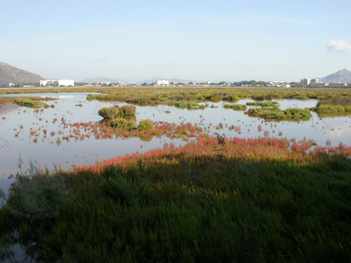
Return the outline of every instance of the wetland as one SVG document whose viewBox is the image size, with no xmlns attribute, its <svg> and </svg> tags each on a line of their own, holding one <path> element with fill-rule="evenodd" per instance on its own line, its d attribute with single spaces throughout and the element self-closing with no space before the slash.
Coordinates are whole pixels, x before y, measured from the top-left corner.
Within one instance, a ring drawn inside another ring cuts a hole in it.
<svg viewBox="0 0 351 263">
<path fill-rule="evenodd" d="M 200 262 L 206 258 L 222 262 L 231 260 L 254 262 L 263 257 L 267 261 L 305 261 L 313 256 L 321 259 L 346 260 L 351 254 L 350 201 L 351 163 L 351 91 L 347 90 L 193 89 L 157 89 L 122 88 L 117 89 L 93 90 L 89 92 L 71 92 L 47 90 L 41 93 L 5 94 L 0 95 L 0 160 L 1 164 L 0 185 L 8 202 L 0 211 L 0 218 L 4 223 L 0 230 L 3 235 L 0 245 L 6 252 L 13 242 L 21 244 L 28 257 L 38 261 L 87 262 L 115 262 L 116 258 L 122 261 L 134 262 L 177 261 Z M 57 199 L 41 199 L 47 190 Z M 5 260 L 11 257 L 9 252 L 1 254 Z M 44 207 L 55 207 L 55 211 L 44 211 Z M 30 209 L 32 203 L 41 209 Z M 11 174 L 19 174 L 9 180 Z"/>
</svg>

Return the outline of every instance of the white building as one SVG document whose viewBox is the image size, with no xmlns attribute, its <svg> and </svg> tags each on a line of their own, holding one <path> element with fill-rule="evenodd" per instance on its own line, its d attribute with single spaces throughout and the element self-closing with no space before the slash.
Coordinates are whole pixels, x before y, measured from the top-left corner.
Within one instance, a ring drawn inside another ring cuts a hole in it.
<svg viewBox="0 0 351 263">
<path fill-rule="evenodd" d="M 157 80 L 156 82 L 156 86 L 169 86 L 169 81 L 167 80 Z"/>
<path fill-rule="evenodd" d="M 310 85 L 311 84 L 311 80 L 309 79 L 301 79 L 301 82 L 299 82 L 303 85 Z"/>
<path fill-rule="evenodd" d="M 58 80 L 58 85 L 61 86 L 67 86 L 65 87 L 72 86 L 73 88 L 74 84 L 74 80 L 64 79 L 60 79 L 62 80 Z"/>
<path fill-rule="evenodd" d="M 316 84 L 320 83 L 319 79 L 317 77 L 316 79 L 312 79 L 311 82 L 311 83 L 315 83 Z"/>
<path fill-rule="evenodd" d="M 74 80 L 62 79 L 58 80 L 40 80 L 40 86 L 66 86 L 66 87 L 70 86 L 74 86 Z"/>
<path fill-rule="evenodd" d="M 40 80 L 40 86 L 45 86 L 43 87 L 48 86 L 58 86 L 58 81 L 54 80 Z"/>
</svg>

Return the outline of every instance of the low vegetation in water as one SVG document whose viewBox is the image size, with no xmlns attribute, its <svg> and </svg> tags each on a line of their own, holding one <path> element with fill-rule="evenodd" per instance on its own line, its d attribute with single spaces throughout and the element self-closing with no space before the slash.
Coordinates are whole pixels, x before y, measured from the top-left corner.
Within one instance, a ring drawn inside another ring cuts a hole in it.
<svg viewBox="0 0 351 263">
<path fill-rule="evenodd" d="M 196 124 L 186 123 L 175 124 L 161 121 L 157 122 L 153 122 L 150 120 L 141 120 L 138 126 L 134 118 L 117 118 L 113 120 L 107 120 L 100 122 L 87 122 L 67 123 L 63 117 L 61 123 L 62 128 L 57 135 L 54 131 L 49 134 L 47 129 L 41 129 L 31 130 L 30 135 L 36 143 L 39 141 L 51 141 L 56 135 L 56 144 L 59 145 L 63 142 L 76 141 L 82 141 L 91 138 L 92 135 L 97 139 L 131 138 L 138 137 L 143 140 L 150 140 L 154 137 L 158 137 L 165 136 L 171 139 L 180 138 L 186 140 L 196 137 L 208 137 L 207 133 L 204 133 L 203 129 Z"/>
<path fill-rule="evenodd" d="M 138 130 L 141 131 L 154 130 L 155 128 L 155 127 L 152 121 L 148 119 L 144 120 L 141 120 L 139 123 Z"/>
<path fill-rule="evenodd" d="M 224 107 L 226 109 L 232 109 L 238 111 L 245 111 L 247 109 L 246 105 L 236 104 L 224 104 L 223 108 Z"/>
<path fill-rule="evenodd" d="M 324 100 L 326 101 L 321 101 L 317 104 L 316 109 L 315 109 L 319 116 L 323 117 L 324 116 L 346 115 L 351 115 L 351 98 L 347 99 L 348 98 L 332 98 L 334 99 Z"/>
<path fill-rule="evenodd" d="M 231 140 L 219 136 L 212 138 L 202 138 L 179 148 L 166 144 L 163 149 L 106 160 L 90 166 L 73 167 L 70 171 L 60 171 L 47 176 L 64 180 L 45 180 L 45 191 L 41 190 L 42 183 L 29 183 L 37 177 L 46 178 L 39 169 L 35 175 L 24 179 L 24 185 L 18 177 L 10 192 L 11 197 L 5 207 L 0 209 L 0 246 L 8 248 L 10 244 L 19 243 L 25 248 L 27 255 L 39 262 L 348 262 L 351 256 L 351 197 L 350 193 L 351 177 L 350 149 L 341 144 L 334 148 L 311 147 L 308 143 L 298 144 L 283 140 L 265 138 L 248 140 L 235 138 Z M 50 203 L 50 207 L 59 208 L 48 216 L 45 209 L 38 209 L 29 202 L 28 206 L 16 197 L 29 195 L 34 190 L 33 203 L 43 204 Z M 26 191 L 26 187 L 30 187 L 31 191 Z"/>
<path fill-rule="evenodd" d="M 277 108 L 252 108 L 254 109 L 250 109 L 246 112 L 244 112 L 250 116 L 257 117 L 258 117 L 266 119 L 287 120 L 307 120 L 311 118 L 311 113 L 309 109 L 302 109 L 296 108 L 284 110 L 281 110 Z"/>
<path fill-rule="evenodd" d="M 205 109 L 205 105 L 201 105 L 195 102 L 190 102 L 180 101 L 182 102 L 178 102 L 174 103 L 174 106 L 178 108 L 185 109 L 190 109 L 188 110 L 195 109 Z"/>
<path fill-rule="evenodd" d="M 122 118 L 116 118 L 110 123 L 111 127 L 119 128 L 120 129 L 124 129 L 129 130 L 127 131 L 133 130 L 137 128 L 137 123 L 133 120 L 129 120 Z"/>
<path fill-rule="evenodd" d="M 20 106 L 31 108 L 47 108 L 51 107 L 46 103 L 42 101 L 51 101 L 56 99 L 50 98 L 44 98 L 26 97 L 13 97 L 11 98 L 0 98 L 0 101 L 4 103 L 6 102 L 10 102 L 16 104 Z"/>
<path fill-rule="evenodd" d="M 253 106 L 268 107 L 279 107 L 279 103 L 275 101 L 268 101 L 266 102 L 247 102 L 246 105 L 249 106 Z"/>
<path fill-rule="evenodd" d="M 351 90 L 339 89 L 334 89 L 330 90 L 324 89 L 274 89 L 240 88 L 215 88 L 217 89 L 200 87 L 163 89 L 157 88 L 144 88 L 130 87 L 128 88 L 124 88 L 100 90 L 105 94 L 101 95 L 88 95 L 87 99 L 94 99 L 104 101 L 117 101 L 140 105 L 173 105 L 177 102 L 182 101 L 205 102 L 222 100 L 234 103 L 242 99 L 252 99 L 260 101 L 264 100 L 283 99 L 297 99 L 304 100 L 309 99 L 326 100 L 336 98 L 351 98 Z"/>
<path fill-rule="evenodd" d="M 296 88 L 292 89 L 266 88 L 212 88 L 201 86 L 194 86 L 186 88 L 171 88 L 167 89 L 159 88 L 141 88 L 137 86 L 129 86 L 116 88 L 88 87 L 60 89 L 45 88 L 35 89 L 1 89 L 0 94 L 27 93 L 41 93 L 52 92 L 56 93 L 63 92 L 99 92 L 103 95 L 91 94 L 87 96 L 87 100 L 113 101 L 124 102 L 141 106 L 169 105 L 173 105 L 178 102 L 183 101 L 205 102 L 216 101 L 225 101 L 234 103 L 242 99 L 253 99 L 259 101 L 265 100 L 286 99 L 301 99 L 299 100 L 315 99 L 321 102 L 340 100 L 351 100 L 351 89 L 310 89 Z M 322 107 L 319 114 L 327 114 L 326 111 L 329 111 L 328 115 L 343 115 L 347 114 L 347 109 L 340 114 L 340 109 L 327 109 Z M 341 105 L 339 104 L 331 103 L 334 105 Z"/>
</svg>

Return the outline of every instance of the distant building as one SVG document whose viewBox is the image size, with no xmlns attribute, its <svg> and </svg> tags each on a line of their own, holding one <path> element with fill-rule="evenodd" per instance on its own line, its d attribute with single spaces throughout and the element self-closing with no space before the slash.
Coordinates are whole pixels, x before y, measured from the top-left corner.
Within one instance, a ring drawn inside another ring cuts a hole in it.
<svg viewBox="0 0 351 263">
<path fill-rule="evenodd" d="M 323 87 L 328 87 L 329 85 L 329 83 L 318 83 L 320 82 L 316 83 L 314 82 L 312 83 L 311 81 L 310 87 L 318 87 L 322 88 Z"/>
<path fill-rule="evenodd" d="M 301 79 L 301 82 L 299 82 L 303 85 L 310 85 L 311 84 L 311 80 L 309 79 Z"/>
<path fill-rule="evenodd" d="M 343 83 L 339 82 L 337 83 L 329 83 L 329 87 L 336 87 L 343 88 L 348 86 L 348 84 L 347 83 Z"/>
<path fill-rule="evenodd" d="M 64 79 L 60 79 L 62 80 L 58 80 L 58 85 L 61 86 L 65 86 L 67 87 L 72 86 L 73 88 L 74 84 L 74 80 Z"/>
<path fill-rule="evenodd" d="M 66 86 L 66 87 L 70 86 L 74 86 L 74 80 L 62 79 L 58 80 L 40 80 L 40 86 L 54 86 L 52 87 L 59 86 Z"/>
<path fill-rule="evenodd" d="M 311 84 L 316 84 L 320 83 L 319 79 L 317 78 L 311 80 Z"/>
<path fill-rule="evenodd" d="M 9 83 L 9 87 L 13 87 L 17 84 L 12 83 Z"/>
<path fill-rule="evenodd" d="M 167 80 L 157 80 L 156 82 L 156 86 L 169 86 L 169 83 L 171 83 Z"/>
<path fill-rule="evenodd" d="M 54 80 L 40 80 L 40 86 L 44 86 L 42 87 L 49 86 L 58 86 L 58 81 Z"/>
</svg>

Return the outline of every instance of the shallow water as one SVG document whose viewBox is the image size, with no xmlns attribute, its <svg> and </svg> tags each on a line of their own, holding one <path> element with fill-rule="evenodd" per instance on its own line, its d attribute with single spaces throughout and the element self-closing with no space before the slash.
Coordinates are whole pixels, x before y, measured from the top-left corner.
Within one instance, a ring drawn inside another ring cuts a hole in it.
<svg viewBox="0 0 351 263">
<path fill-rule="evenodd" d="M 51 97 L 59 100 L 47 101 L 48 105 L 54 105 L 54 108 L 36 110 L 9 104 L 2 105 L 0 109 L 0 162 L 1 166 L 0 177 L 0 187 L 7 189 L 11 181 L 7 179 L 10 174 L 26 170 L 30 161 L 35 161 L 43 168 L 53 169 L 55 165 L 65 168 L 71 168 L 72 164 L 83 165 L 93 164 L 100 160 L 137 152 L 141 153 L 156 148 L 162 148 L 164 144 L 172 142 L 177 146 L 187 143 L 180 139 L 171 139 L 167 137 L 155 138 L 148 142 L 142 141 L 138 138 L 131 138 L 97 139 L 93 136 L 82 140 L 59 141 L 56 139 L 71 132 L 64 128 L 63 122 L 70 124 L 77 122 L 96 122 L 102 119 L 98 114 L 99 109 L 117 104 L 121 105 L 124 103 L 89 101 L 85 100 L 88 93 L 53 93 L 51 94 L 42 94 L 4 95 L 8 97 L 28 96 L 39 97 Z M 309 121 L 291 122 L 269 122 L 262 119 L 249 117 L 242 111 L 236 111 L 223 108 L 224 102 L 218 103 L 208 103 L 216 108 L 207 107 L 203 110 L 191 110 L 179 109 L 171 106 L 141 107 L 137 106 L 137 121 L 148 119 L 155 121 L 162 121 L 179 124 L 188 122 L 199 125 L 207 132 L 212 135 L 216 132 L 227 137 L 254 138 L 266 136 L 291 139 L 295 137 L 296 141 L 313 139 L 319 146 L 337 146 L 340 142 L 351 147 L 351 121 L 350 116 L 344 117 L 337 117 L 319 118 L 316 113 L 312 113 L 312 117 Z M 294 108 L 306 108 L 315 107 L 318 101 L 314 100 L 301 101 L 297 100 L 278 100 L 281 109 Z M 34 131 L 42 134 L 35 140 L 35 136 L 31 135 Z M 42 135 L 43 129 L 47 130 L 46 139 Z M 240 105 L 253 100 L 241 100 Z"/>
</svg>

